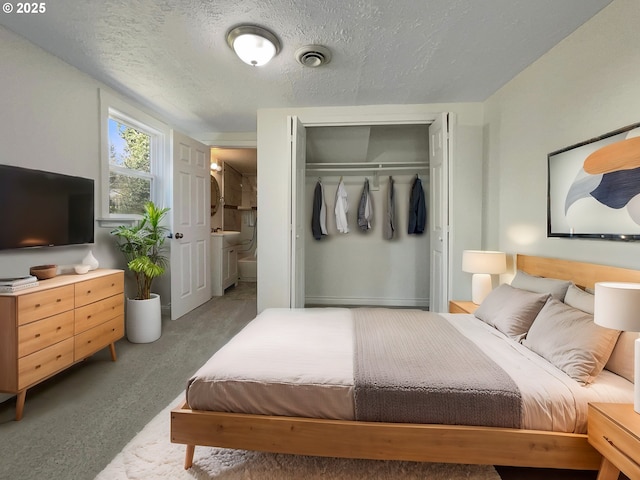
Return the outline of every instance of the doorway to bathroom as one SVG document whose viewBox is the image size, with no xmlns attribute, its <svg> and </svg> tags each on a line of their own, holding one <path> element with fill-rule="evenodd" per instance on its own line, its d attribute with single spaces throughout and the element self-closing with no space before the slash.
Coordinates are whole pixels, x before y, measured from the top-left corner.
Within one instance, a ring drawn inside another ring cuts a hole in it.
<svg viewBox="0 0 640 480">
<path fill-rule="evenodd" d="M 256 283 L 257 279 L 257 152 L 256 148 L 241 148 L 211 147 L 212 200 L 211 217 L 212 240 L 211 245 L 212 275 L 212 292 L 214 296 L 221 296 L 229 287 L 237 287 L 240 282 Z"/>
</svg>

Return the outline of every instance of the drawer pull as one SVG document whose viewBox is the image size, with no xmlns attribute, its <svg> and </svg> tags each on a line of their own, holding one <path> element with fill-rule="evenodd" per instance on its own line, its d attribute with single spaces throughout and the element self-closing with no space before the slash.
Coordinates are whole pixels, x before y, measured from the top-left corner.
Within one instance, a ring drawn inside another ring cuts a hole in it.
<svg viewBox="0 0 640 480">
<path fill-rule="evenodd" d="M 603 439 L 609 444 L 617 451 L 636 466 L 636 467 L 640 467 L 640 465 L 635 459 L 630 456 L 625 452 L 616 446 L 614 442 L 610 439 L 607 436 L 603 435 Z"/>
<path fill-rule="evenodd" d="M 39 338 L 41 335 L 42 334 L 39 333 L 35 334 L 35 338 Z"/>
<path fill-rule="evenodd" d="M 56 358 L 58 361 L 58 359 L 62 358 L 62 355 L 60 354 L 59 355 L 58 354 Z"/>
<path fill-rule="evenodd" d="M 41 305 L 42 304 L 39 303 L 35 304 L 35 308 L 39 308 Z"/>
<path fill-rule="evenodd" d="M 91 315 L 87 315 L 87 320 L 91 318 Z"/>
<path fill-rule="evenodd" d="M 59 326 L 55 329 L 58 331 L 62 329 L 62 328 L 63 327 Z"/>
<path fill-rule="evenodd" d="M 57 300 L 56 298 L 56 303 L 59 303 L 63 300 L 59 298 Z"/>
<path fill-rule="evenodd" d="M 35 369 L 37 369 L 41 368 L 41 365 L 37 365 L 36 364 Z"/>
<path fill-rule="evenodd" d="M 88 290 L 87 293 L 87 295 L 91 294 L 91 290 Z"/>
</svg>

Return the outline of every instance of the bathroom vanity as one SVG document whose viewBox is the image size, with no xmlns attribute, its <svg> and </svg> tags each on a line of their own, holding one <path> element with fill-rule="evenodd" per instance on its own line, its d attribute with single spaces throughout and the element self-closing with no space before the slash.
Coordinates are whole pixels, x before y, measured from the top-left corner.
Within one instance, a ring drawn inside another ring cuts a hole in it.
<svg viewBox="0 0 640 480">
<path fill-rule="evenodd" d="M 232 285 L 237 285 L 238 281 L 238 248 L 240 241 L 240 232 L 236 231 L 221 231 L 211 233 L 212 285 L 212 296 L 220 296 L 224 295 L 224 290 Z"/>
</svg>

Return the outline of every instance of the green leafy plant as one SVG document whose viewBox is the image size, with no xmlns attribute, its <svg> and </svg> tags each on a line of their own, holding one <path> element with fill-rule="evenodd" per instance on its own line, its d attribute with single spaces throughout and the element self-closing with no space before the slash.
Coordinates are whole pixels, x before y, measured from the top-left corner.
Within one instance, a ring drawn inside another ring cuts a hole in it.
<svg viewBox="0 0 640 480">
<path fill-rule="evenodd" d="M 164 274 L 169 261 L 164 255 L 164 243 L 169 230 L 160 224 L 170 208 L 159 208 L 152 202 L 147 202 L 144 206 L 144 212 L 141 219 L 135 225 L 121 225 L 110 233 L 117 237 L 120 251 L 124 254 L 128 267 L 134 274 L 137 286 L 137 294 L 136 299 L 151 299 L 151 285 L 154 279 Z"/>
</svg>

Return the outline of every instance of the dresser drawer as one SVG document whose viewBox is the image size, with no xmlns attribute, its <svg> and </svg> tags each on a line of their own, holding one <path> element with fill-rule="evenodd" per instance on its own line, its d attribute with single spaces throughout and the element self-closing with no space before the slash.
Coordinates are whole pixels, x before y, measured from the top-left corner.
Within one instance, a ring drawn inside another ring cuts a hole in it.
<svg viewBox="0 0 640 480">
<path fill-rule="evenodd" d="M 124 296 L 120 294 L 86 305 L 75 310 L 75 333 L 76 335 L 103 323 L 115 317 L 124 315 Z"/>
<path fill-rule="evenodd" d="M 19 376 L 18 389 L 23 389 L 54 373 L 65 368 L 73 363 L 73 353 L 74 341 L 72 337 L 56 344 L 21 358 L 18 361 L 18 368 Z"/>
<path fill-rule="evenodd" d="M 114 295 L 118 294 L 122 295 L 124 284 L 124 277 L 123 273 L 116 273 L 80 282 L 75 285 L 75 307 L 83 306 Z"/>
<path fill-rule="evenodd" d="M 17 298 L 18 306 L 18 325 L 22 325 L 66 311 L 74 309 L 74 285 L 68 285 L 66 286 L 58 287 L 18 296 Z"/>
<path fill-rule="evenodd" d="M 589 408 L 588 423 L 589 441 L 601 454 L 615 465 L 621 470 L 630 478 L 640 478 L 640 442 L 638 437 L 632 434 L 626 429 L 596 409 Z"/>
<path fill-rule="evenodd" d="M 45 319 L 29 323 L 18 328 L 18 358 L 23 357 L 73 336 L 74 332 L 74 311 L 68 311 L 63 313 L 49 317 Z"/>
<path fill-rule="evenodd" d="M 124 316 L 121 315 L 91 329 L 79 334 L 74 337 L 75 341 L 75 362 L 83 359 L 121 338 L 124 336 Z"/>
</svg>

